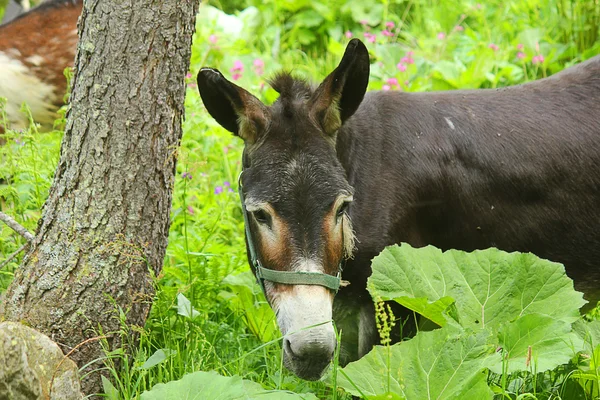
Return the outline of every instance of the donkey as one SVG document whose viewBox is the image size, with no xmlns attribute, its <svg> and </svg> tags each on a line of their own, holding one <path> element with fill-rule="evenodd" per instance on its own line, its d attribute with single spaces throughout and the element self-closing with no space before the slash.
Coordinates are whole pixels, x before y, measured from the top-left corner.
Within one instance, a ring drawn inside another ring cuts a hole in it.
<svg viewBox="0 0 600 400">
<path fill-rule="evenodd" d="M 226 80 L 219 71 L 203 67 L 198 75 L 198 89 L 208 112 L 219 124 L 245 141 L 240 185 L 246 222 L 246 240 L 251 264 L 274 311 L 283 334 L 284 364 L 302 379 L 319 379 L 332 358 L 336 343 L 332 318 L 342 333 L 341 364 L 363 357 L 377 341 L 373 303 L 366 289 L 371 259 L 386 246 L 405 241 L 416 247 L 431 244 L 444 250 L 453 248 L 467 251 L 495 247 L 508 251 L 530 252 L 564 264 L 577 289 L 584 292 L 589 300 L 598 301 L 600 293 L 600 56 L 545 79 L 509 88 L 422 93 L 387 91 L 365 93 L 369 78 L 369 54 L 363 43 L 354 38 L 348 45 L 339 66 L 316 88 L 285 73 L 277 75 L 270 84 L 281 96 L 269 107 L 245 90 Z M 343 259 L 348 257 L 341 277 L 351 284 L 338 290 L 318 276 L 336 277 Z M 300 272 L 310 278 L 286 279 L 286 272 L 292 278 Z"/>
<path fill-rule="evenodd" d="M 23 101 L 29 105 L 34 120 L 40 123 L 44 129 L 51 128 L 57 116 L 56 111 L 63 103 L 63 97 L 66 92 L 67 81 L 63 73 L 64 69 L 73 64 L 78 37 L 77 32 L 77 21 L 82 9 L 83 0 L 51 0 L 17 17 L 13 20 L 0 26 L 0 96 L 8 99 L 6 110 L 8 121 L 13 129 L 24 129 L 28 124 L 28 116 L 19 111 Z"/>
</svg>

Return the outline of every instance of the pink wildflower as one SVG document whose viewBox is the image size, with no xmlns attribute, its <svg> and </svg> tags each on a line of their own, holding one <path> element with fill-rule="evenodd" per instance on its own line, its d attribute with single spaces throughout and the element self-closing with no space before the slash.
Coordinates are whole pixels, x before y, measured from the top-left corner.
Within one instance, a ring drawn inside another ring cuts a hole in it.
<svg viewBox="0 0 600 400">
<path fill-rule="evenodd" d="M 389 21 L 385 23 L 385 27 L 389 29 L 393 29 L 395 27 L 395 23 L 391 21 Z"/>
<path fill-rule="evenodd" d="M 444 32 L 440 32 L 439 34 L 438 32 L 437 39 L 441 40 L 444 40 L 446 38 L 446 34 Z"/>
<path fill-rule="evenodd" d="M 193 210 L 192 206 L 188 205 L 187 208 L 189 214 L 192 215 L 194 214 L 194 208 Z"/>
<path fill-rule="evenodd" d="M 454 31 L 459 32 L 464 31 L 464 27 L 460 25 L 457 25 L 454 27 Z"/>
<path fill-rule="evenodd" d="M 411 56 L 415 53 L 412 51 L 408 51 L 410 52 L 407 52 L 406 56 L 401 59 L 401 63 L 408 64 L 414 64 L 414 60 Z"/>
<path fill-rule="evenodd" d="M 254 72 L 259 76 L 264 74 L 264 62 L 262 59 L 258 58 L 253 61 Z"/>
<path fill-rule="evenodd" d="M 517 57 L 517 58 L 521 59 L 525 58 L 525 53 L 521 52 L 518 52 Z"/>
<path fill-rule="evenodd" d="M 540 54 L 541 55 L 537 55 L 532 58 L 532 63 L 535 64 L 540 64 L 544 63 L 544 56 Z"/>
<path fill-rule="evenodd" d="M 241 78 L 242 77 L 242 73 L 244 69 L 243 63 L 239 60 L 235 60 L 233 67 L 229 70 L 232 74 L 232 78 L 233 80 L 237 80 Z"/>
<path fill-rule="evenodd" d="M 216 35 L 212 34 L 209 37 L 209 42 L 214 45 L 215 44 L 217 43 L 218 39 L 218 37 Z"/>
<path fill-rule="evenodd" d="M 405 72 L 407 68 L 406 65 L 401 62 L 396 65 L 397 69 L 401 72 Z"/>
<path fill-rule="evenodd" d="M 398 82 L 397 78 L 388 78 L 386 81 L 387 84 L 391 86 L 399 86 L 399 82 Z"/>
<path fill-rule="evenodd" d="M 243 63 L 239 60 L 235 60 L 234 63 L 233 67 L 230 70 L 230 72 L 243 72 L 244 68 L 244 67 Z"/>
<path fill-rule="evenodd" d="M 390 37 L 394 36 L 393 35 L 393 33 L 387 30 L 384 30 L 381 32 L 383 36 Z"/>
<path fill-rule="evenodd" d="M 490 43 L 488 46 L 488 48 L 492 49 L 493 51 L 497 51 L 499 50 L 499 46 L 493 43 Z"/>
<path fill-rule="evenodd" d="M 353 35 L 351 31 L 346 31 L 345 33 L 345 37 L 349 39 L 352 38 Z"/>
<path fill-rule="evenodd" d="M 192 78 L 192 73 L 190 72 L 188 72 L 185 77 L 187 78 L 185 79 L 188 79 Z"/>
<path fill-rule="evenodd" d="M 364 34 L 365 39 L 369 42 L 371 43 L 375 43 L 376 39 L 376 35 L 366 32 Z"/>
<path fill-rule="evenodd" d="M 382 88 L 383 91 L 388 91 L 392 88 L 388 85 L 383 85 Z"/>
<path fill-rule="evenodd" d="M 522 50 L 524 47 L 525 46 L 521 43 L 518 43 L 520 44 L 516 44 L 518 45 L 516 46 L 518 50 Z"/>
<path fill-rule="evenodd" d="M 367 26 L 368 25 L 368 21 L 366 20 L 360 20 L 359 23 L 364 26 Z"/>
</svg>

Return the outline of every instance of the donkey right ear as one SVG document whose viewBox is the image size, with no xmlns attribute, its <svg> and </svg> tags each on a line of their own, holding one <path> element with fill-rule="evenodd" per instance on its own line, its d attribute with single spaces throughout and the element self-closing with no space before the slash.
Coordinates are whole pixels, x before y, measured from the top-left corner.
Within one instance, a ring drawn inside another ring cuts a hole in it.
<svg viewBox="0 0 600 400">
<path fill-rule="evenodd" d="M 223 127 L 243 139 L 246 144 L 252 144 L 256 141 L 260 133 L 266 130 L 268 109 L 260 100 L 242 88 L 227 80 L 218 70 L 209 68 L 202 68 L 197 77 L 198 89 L 203 102 L 210 115 Z"/>
<path fill-rule="evenodd" d="M 310 101 L 311 115 L 322 127 L 325 133 L 330 136 L 334 136 L 343 123 L 357 110 L 363 99 L 368 85 L 370 65 L 368 49 L 359 39 L 352 39 L 348 44 L 340 64 L 321 84 L 315 91 Z"/>
</svg>

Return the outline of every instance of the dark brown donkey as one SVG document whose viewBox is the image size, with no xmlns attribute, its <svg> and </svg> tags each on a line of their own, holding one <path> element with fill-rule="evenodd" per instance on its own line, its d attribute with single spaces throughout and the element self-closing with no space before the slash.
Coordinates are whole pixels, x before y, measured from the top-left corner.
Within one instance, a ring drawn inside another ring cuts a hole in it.
<svg viewBox="0 0 600 400">
<path fill-rule="evenodd" d="M 284 335 L 285 365 L 300 377 L 317 380 L 330 362 L 335 346 L 334 330 L 330 322 L 307 329 L 301 329 L 334 319 L 342 334 L 342 363 L 364 356 L 377 340 L 372 301 L 366 289 L 371 259 L 387 245 L 406 241 L 416 247 L 431 244 L 443 249 L 473 250 L 494 247 L 509 251 L 526 251 L 564 264 L 577 289 L 595 302 L 600 296 L 600 56 L 548 78 L 519 86 L 500 89 L 427 93 L 372 92 L 364 96 L 369 77 L 369 55 L 364 45 L 357 39 L 350 42 L 340 64 L 316 89 L 283 73 L 271 82 L 281 97 L 269 107 L 213 69 L 202 69 L 198 76 L 199 90 L 208 112 L 224 127 L 245 141 L 242 178 L 244 205 L 248 213 L 247 235 L 262 269 L 280 271 L 308 271 L 335 276 L 343 256 L 353 253 L 343 268 L 343 278 L 351 283 L 336 294 L 322 284 L 282 284 L 279 274 L 272 280 L 263 274 L 265 292 Z"/>
</svg>

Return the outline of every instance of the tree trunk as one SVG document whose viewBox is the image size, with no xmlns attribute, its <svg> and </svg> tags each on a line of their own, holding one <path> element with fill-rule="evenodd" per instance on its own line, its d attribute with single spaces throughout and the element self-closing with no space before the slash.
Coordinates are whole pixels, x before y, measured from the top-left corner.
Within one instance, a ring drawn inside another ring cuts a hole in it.
<svg viewBox="0 0 600 400">
<path fill-rule="evenodd" d="M 5 296 L 0 312 L 7 320 L 22 321 L 48 335 L 67 352 L 86 339 L 96 335 L 100 326 L 104 334 L 118 332 L 119 326 L 115 305 L 127 313 L 127 324 L 143 326 L 153 297 L 151 273 L 158 275 L 162 267 L 170 222 L 169 218 L 177 152 L 181 134 L 181 120 L 184 113 L 185 77 L 189 64 L 192 36 L 198 4 L 197 0 L 153 1 L 87 0 L 84 5 L 79 30 L 80 41 L 76 58 L 71 105 L 55 178 L 45 205 L 35 239 Z M 90 342 L 77 349 L 71 357 L 80 367 L 103 356 L 98 342 Z M 82 384 L 87 394 L 100 391 L 100 375 L 94 372 Z M 121 345 L 117 334 L 108 341 L 112 347 Z"/>
</svg>

